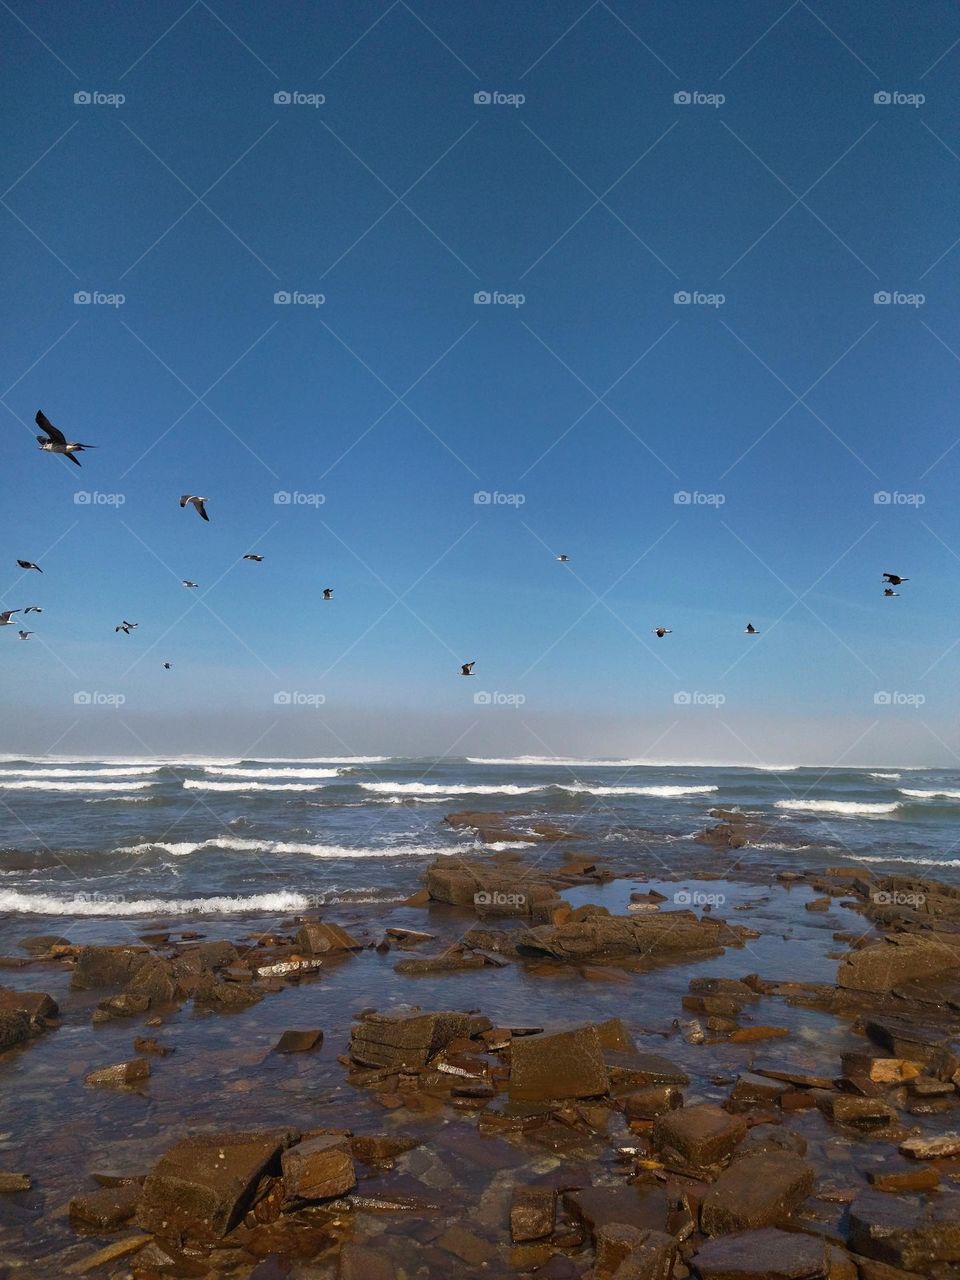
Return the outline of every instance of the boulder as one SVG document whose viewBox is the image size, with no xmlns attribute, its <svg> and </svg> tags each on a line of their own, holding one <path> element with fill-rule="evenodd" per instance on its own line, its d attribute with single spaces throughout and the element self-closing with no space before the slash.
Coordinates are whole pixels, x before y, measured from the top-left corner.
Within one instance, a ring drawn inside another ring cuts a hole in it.
<svg viewBox="0 0 960 1280">
<path fill-rule="evenodd" d="M 0 1052 L 10 1049 L 26 1041 L 30 1035 L 30 1022 L 25 1013 L 18 1011 L 8 1011 L 0 1010 Z"/>
<path fill-rule="evenodd" d="M 150 1065 L 145 1058 L 137 1058 L 132 1060 L 92 1071 L 85 1076 L 84 1084 L 91 1087 L 122 1088 L 134 1087 L 144 1082 L 150 1076 Z"/>
<path fill-rule="evenodd" d="M 550 1187 L 516 1187 L 513 1192 L 510 1209 L 510 1226 L 511 1238 L 516 1244 L 549 1237 L 553 1233 L 556 1217 L 556 1197 L 554 1189 Z"/>
<path fill-rule="evenodd" d="M 137 1222 L 140 1227 L 163 1238 L 172 1239 L 182 1236 L 209 1243 L 222 1238 L 241 1218 L 253 1199 L 262 1176 L 280 1173 L 280 1156 L 294 1136 L 288 1131 L 275 1132 L 208 1133 L 182 1139 L 160 1159 L 146 1179 L 137 1212 Z"/>
<path fill-rule="evenodd" d="M 0 986 L 0 1012 L 11 1012 L 24 1014 L 30 1023 L 38 1027 L 43 1027 L 45 1019 L 54 1017 L 58 1012 L 58 1005 L 47 993 L 36 991 L 20 991 Z"/>
<path fill-rule="evenodd" d="M 787 1151 L 747 1154 L 735 1160 L 719 1177 L 706 1194 L 701 1207 L 701 1228 L 706 1235 L 718 1235 L 775 1225 L 790 1215 L 812 1190 L 815 1180 L 814 1168 L 799 1156 Z"/>
<path fill-rule="evenodd" d="M 120 987 L 128 983 L 143 965 L 151 962 L 152 954 L 147 949 L 121 946 L 87 946 L 80 949 L 70 983 L 72 988 L 78 990 L 95 989 L 113 986 Z"/>
<path fill-rule="evenodd" d="M 715 1104 L 702 1104 L 691 1107 L 686 1107 L 661 1116 L 655 1121 L 652 1137 L 654 1146 L 669 1159 L 679 1160 L 683 1164 L 699 1168 L 718 1163 L 727 1158 L 745 1136 L 747 1129 L 745 1121 L 738 1115 L 731 1115 Z"/>
<path fill-rule="evenodd" d="M 828 1274 L 827 1247 L 823 1238 L 788 1232 L 772 1228 L 730 1234 L 709 1241 L 693 1256 L 692 1265 L 699 1280 L 824 1280 Z"/>
<path fill-rule="evenodd" d="M 747 1072 L 740 1075 L 730 1095 L 730 1102 L 735 1109 L 743 1109 L 760 1104 L 776 1105 L 782 1095 L 790 1090 L 789 1083 Z"/>
<path fill-rule="evenodd" d="M 361 1066 L 422 1067 L 452 1040 L 469 1035 L 470 1015 L 460 1012 L 426 1012 L 413 1007 L 400 1006 L 385 1012 L 374 1012 L 364 1015 L 353 1028 L 350 1047 L 350 1056 L 353 1062 Z"/>
<path fill-rule="evenodd" d="M 954 946 L 930 938 L 909 934 L 899 934 L 850 952 L 842 959 L 838 968 L 837 983 L 840 987 L 871 992 L 887 992 L 907 980 L 926 977 L 960 967 L 960 951 Z"/>
<path fill-rule="evenodd" d="M 329 1199 L 342 1195 L 356 1185 L 356 1176 L 349 1138 L 336 1135 L 321 1135 L 301 1142 L 284 1150 L 281 1159 L 286 1201 L 291 1202 L 305 1202 Z"/>
<path fill-rule="evenodd" d="M 960 1196 L 941 1192 L 931 1199 L 902 1196 L 893 1197 L 872 1189 L 860 1193 L 849 1208 L 849 1245 L 856 1253 L 902 1268 L 926 1272 L 936 1263 L 960 1261 Z"/>
<path fill-rule="evenodd" d="M 596 1023 L 516 1038 L 512 1041 L 509 1095 L 512 1100 L 532 1101 L 600 1096 L 610 1092 L 610 1079 L 605 1065 L 600 1033 Z"/>
<path fill-rule="evenodd" d="M 703 920 L 689 911 L 673 911 L 646 915 L 641 917 L 599 915 L 583 920 L 572 919 L 556 926 L 544 925 L 527 930 L 518 940 L 518 948 L 524 953 L 548 955 L 556 959 L 577 961 L 596 956 L 623 956 L 641 954 L 653 962 L 674 960 L 685 955 L 717 953 L 727 945 L 740 945 L 744 936 L 739 928 L 728 926 L 721 920 Z"/>
<path fill-rule="evenodd" d="M 682 1106 L 684 1101 L 682 1092 L 675 1085 L 659 1085 L 641 1089 L 627 1096 L 624 1102 L 625 1115 L 628 1121 L 654 1119 L 663 1114 L 677 1109 Z"/>
<path fill-rule="evenodd" d="M 136 1210 L 141 1190 L 137 1183 L 104 1188 L 74 1197 L 69 1204 L 69 1215 L 72 1224 L 95 1230 L 107 1231 L 115 1229 L 132 1218 Z"/>
<path fill-rule="evenodd" d="M 678 1243 L 674 1236 L 657 1230 L 640 1231 L 641 1238 L 613 1274 L 613 1280 L 672 1280 L 678 1255 Z"/>
<path fill-rule="evenodd" d="M 364 944 L 356 939 L 339 925 L 325 923 L 318 921 L 305 921 L 298 932 L 297 941 L 300 946 L 312 955 L 322 955 L 353 952 L 362 949 Z"/>
</svg>

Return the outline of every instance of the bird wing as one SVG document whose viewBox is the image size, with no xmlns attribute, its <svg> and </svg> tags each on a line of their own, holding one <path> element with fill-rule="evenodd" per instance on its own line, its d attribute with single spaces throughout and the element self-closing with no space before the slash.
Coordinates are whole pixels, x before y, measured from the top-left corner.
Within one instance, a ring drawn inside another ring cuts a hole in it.
<svg viewBox="0 0 960 1280">
<path fill-rule="evenodd" d="M 0 612 L 0 616 L 3 620 L 7 621 L 16 613 L 22 611 L 19 609 L 13 609 Z"/>
<path fill-rule="evenodd" d="M 51 441 L 59 445 L 66 445 L 66 439 L 63 433 L 50 422 L 41 410 L 38 410 L 35 419 L 36 424 L 47 434 Z"/>
<path fill-rule="evenodd" d="M 73 463 L 79 467 L 83 466 L 82 465 L 79 460 L 74 453 L 67 453 L 66 455 Z"/>
<path fill-rule="evenodd" d="M 202 519 L 209 522 L 209 517 L 205 509 L 203 500 L 199 500 L 194 502 L 196 508 Z"/>
<path fill-rule="evenodd" d="M 191 495 L 181 495 L 179 502 L 180 507 L 184 508 L 187 503 L 191 500 Z"/>
</svg>

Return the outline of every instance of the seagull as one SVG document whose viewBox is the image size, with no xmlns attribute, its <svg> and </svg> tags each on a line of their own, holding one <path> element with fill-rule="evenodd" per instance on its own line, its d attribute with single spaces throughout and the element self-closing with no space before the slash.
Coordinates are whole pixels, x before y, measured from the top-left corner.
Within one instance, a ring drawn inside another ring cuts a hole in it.
<svg viewBox="0 0 960 1280">
<path fill-rule="evenodd" d="M 25 640 L 29 637 L 34 634 L 32 631 L 23 630 L 19 630 L 18 635 L 21 640 Z"/>
<path fill-rule="evenodd" d="M 34 570 L 41 573 L 44 571 L 36 563 L 22 559 L 17 559 L 16 564 L 25 571 Z"/>
<path fill-rule="evenodd" d="M 48 420 L 41 410 L 38 410 L 35 419 L 36 424 L 45 432 L 47 436 L 36 436 L 38 443 L 41 450 L 67 456 L 76 466 L 81 464 L 75 453 L 83 450 L 96 447 L 76 442 L 68 442 L 63 433 Z"/>
<path fill-rule="evenodd" d="M 324 588 L 322 595 L 324 600 L 331 600 L 333 597 L 333 588 Z"/>
<path fill-rule="evenodd" d="M 181 495 L 179 502 L 180 507 L 184 508 L 188 502 L 194 507 L 203 520 L 209 521 L 209 517 L 206 512 L 204 504 L 207 500 L 206 497 L 191 495 Z"/>
<path fill-rule="evenodd" d="M 19 609 L 13 609 L 0 612 L 0 626 L 14 625 L 13 614 L 22 611 Z"/>
<path fill-rule="evenodd" d="M 25 616 L 31 613 L 37 613 L 39 614 L 43 612 L 42 607 L 36 606 L 27 606 L 23 611 Z"/>
<path fill-rule="evenodd" d="M 562 553 L 556 556 L 556 560 L 560 562 L 568 562 L 570 558 L 567 554 Z"/>
<path fill-rule="evenodd" d="M 473 673 L 473 668 L 476 664 L 474 659 L 474 661 L 469 662 L 462 665 L 460 673 L 463 676 L 471 676 Z"/>
<path fill-rule="evenodd" d="M 883 593 L 885 597 L 898 597 L 900 593 L 894 590 L 892 587 L 889 586 L 884 588 L 884 592 Z"/>
<path fill-rule="evenodd" d="M 171 669 L 172 664 L 168 661 L 162 661 L 162 667 L 167 670 Z"/>
<path fill-rule="evenodd" d="M 745 629 L 745 633 L 749 635 L 754 635 L 759 634 L 757 630 L 751 622 L 748 623 Z"/>
<path fill-rule="evenodd" d="M 115 633 L 116 633 L 122 630 L 125 634 L 129 635 L 132 630 L 137 628 L 139 624 L 124 620 L 121 624 L 115 627 Z"/>
<path fill-rule="evenodd" d="M 672 633 L 672 629 L 662 627 L 658 627 L 654 629 L 654 633 L 658 638 L 662 638 L 666 635 Z"/>
<path fill-rule="evenodd" d="M 910 579 L 891 573 L 883 573 L 882 578 L 891 585 L 897 586 Z"/>
<path fill-rule="evenodd" d="M 248 553 L 241 557 L 245 560 L 260 563 L 264 559 L 263 555 L 251 553 Z"/>
<path fill-rule="evenodd" d="M 182 580 L 182 585 L 187 588 L 197 588 L 199 584 L 191 580 Z"/>
</svg>

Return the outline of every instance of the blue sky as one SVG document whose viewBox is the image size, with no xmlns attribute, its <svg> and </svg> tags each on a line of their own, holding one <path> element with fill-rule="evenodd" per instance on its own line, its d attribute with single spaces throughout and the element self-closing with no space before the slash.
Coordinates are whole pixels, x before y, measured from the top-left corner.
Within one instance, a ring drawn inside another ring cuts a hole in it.
<svg viewBox="0 0 960 1280">
<path fill-rule="evenodd" d="M 960 194 L 960 15 L 944 2 L 555 3 L 254 5 L 249 3 L 52 6 L 21 0 L 0 10 L 8 61 L 1 89 L 8 127 L 0 220 L 8 269 L 2 358 L 4 608 L 42 604 L 30 643 L 2 631 L 11 715 L 0 738 L 2 750 L 246 750 L 256 739 L 280 753 L 339 741 L 360 750 L 595 750 L 666 757 L 853 759 L 956 763 L 958 521 Z M 95 443 L 81 470 L 35 449 L 32 417 L 39 406 L 74 439 Z M 124 695 L 121 709 L 77 708 L 76 691 Z M 176 505 L 186 491 L 209 495 L 210 525 Z M 282 691 L 323 695 L 322 708 L 276 707 Z M 523 706 L 476 707 L 477 690 L 524 696 Z M 678 709 L 676 693 L 723 694 L 723 704 Z M 899 599 L 883 600 L 880 573 L 910 575 Z M 274 302 L 280 292 L 324 296 L 321 304 Z M 17 574 L 17 556 L 41 562 L 45 576 Z M 114 635 L 122 617 L 140 622 L 135 636 Z M 475 304 L 484 291 L 524 300 Z M 125 300 L 75 303 L 82 291 Z M 476 658 L 473 683 L 455 673 Z M 326 100 L 274 102 L 276 93 Z"/>
</svg>

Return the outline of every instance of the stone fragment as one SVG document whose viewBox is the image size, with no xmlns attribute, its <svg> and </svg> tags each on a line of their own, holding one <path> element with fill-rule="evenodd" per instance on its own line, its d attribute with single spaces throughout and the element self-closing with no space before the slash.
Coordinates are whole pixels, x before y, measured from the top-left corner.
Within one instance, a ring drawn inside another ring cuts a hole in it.
<svg viewBox="0 0 960 1280">
<path fill-rule="evenodd" d="M 556 1196 L 552 1187 L 519 1187 L 514 1189 L 510 1209 L 510 1223 L 511 1239 L 516 1243 L 540 1239 L 550 1236 L 553 1232 L 556 1218 Z"/>
<path fill-rule="evenodd" d="M 287 1201 L 314 1201 L 328 1199 L 342 1195 L 357 1184 L 349 1138 L 335 1135 L 323 1135 L 297 1143 L 283 1152 L 281 1163 Z"/>
<path fill-rule="evenodd" d="M 85 1076 L 84 1084 L 91 1087 L 124 1088 L 136 1086 L 146 1080 L 150 1074 L 150 1064 L 143 1058 L 137 1058 L 132 1060 L 92 1071 Z"/>
<path fill-rule="evenodd" d="M 844 958 L 838 967 L 837 982 L 839 987 L 872 992 L 887 992 L 907 980 L 926 977 L 960 967 L 960 955 L 957 948 L 933 939 L 905 933 L 886 937 L 881 941 L 850 952 Z"/>
<path fill-rule="evenodd" d="M 603 1095 L 610 1091 L 610 1082 L 603 1055 L 598 1028 L 594 1023 L 576 1027 L 514 1039 L 511 1046 L 511 1068 L 509 1090 L 511 1100 L 531 1100 L 581 1098 Z"/>
<path fill-rule="evenodd" d="M 655 1122 L 652 1137 L 654 1147 L 667 1157 L 695 1167 L 702 1167 L 717 1163 L 728 1157 L 746 1134 L 747 1126 L 739 1115 L 731 1115 L 715 1104 L 701 1104 L 685 1108 L 660 1116 Z"/>
<path fill-rule="evenodd" d="M 772 1226 L 787 1218 L 813 1189 L 815 1173 L 812 1165 L 793 1153 L 782 1151 L 747 1155 L 735 1160 L 718 1178 L 704 1197 L 701 1212 L 701 1228 L 705 1234 L 715 1235 Z"/>
<path fill-rule="evenodd" d="M 281 1054 L 289 1054 L 308 1051 L 322 1044 L 323 1034 L 322 1030 L 316 1029 L 314 1030 L 288 1030 L 283 1033 L 274 1048 L 274 1052 Z"/>
<path fill-rule="evenodd" d="M 362 949 L 363 944 L 338 925 L 325 923 L 318 921 L 305 921 L 297 934 L 298 944 L 312 955 L 322 955 L 348 952 Z"/>
<path fill-rule="evenodd" d="M 698 1280 L 824 1280 L 827 1275 L 827 1249 L 825 1241 L 821 1238 L 769 1228 L 740 1232 L 712 1239 L 699 1249 L 691 1260 Z"/>
<path fill-rule="evenodd" d="M 849 1209 L 849 1245 L 857 1253 L 894 1266 L 926 1272 L 936 1263 L 960 1261 L 960 1196 L 941 1192 L 931 1198 L 892 1197 L 871 1189 L 859 1194 Z"/>
<path fill-rule="evenodd" d="M 141 1189 L 138 1184 L 126 1184 L 114 1187 L 104 1187 L 96 1191 L 76 1196 L 69 1202 L 70 1223 L 94 1230 L 110 1231 L 115 1229 L 131 1219 L 136 1211 Z"/>
</svg>

